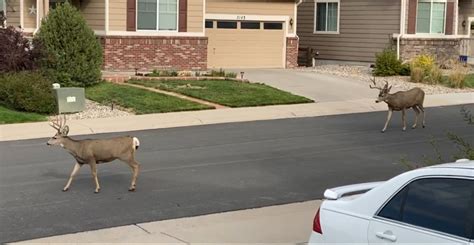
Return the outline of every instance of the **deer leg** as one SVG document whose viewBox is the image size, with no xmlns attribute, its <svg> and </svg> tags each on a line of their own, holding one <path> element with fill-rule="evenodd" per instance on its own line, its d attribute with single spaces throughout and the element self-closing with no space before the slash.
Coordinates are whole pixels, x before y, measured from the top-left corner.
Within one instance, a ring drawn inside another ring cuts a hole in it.
<svg viewBox="0 0 474 245">
<path fill-rule="evenodd" d="M 387 119 L 385 124 L 384 127 L 381 132 L 384 133 L 386 131 L 387 127 L 392 115 L 393 110 L 391 109 L 389 109 Z"/>
<path fill-rule="evenodd" d="M 130 167 L 132 171 L 132 178 L 130 188 L 129 186 L 129 191 L 135 191 L 136 187 L 136 183 L 137 177 L 139 173 L 140 165 L 140 163 L 133 159 L 133 158 L 128 161 L 126 161 L 127 163 Z"/>
<path fill-rule="evenodd" d="M 414 106 L 412 107 L 416 114 L 415 119 L 415 121 L 412 127 L 412 129 L 415 129 L 417 126 L 418 119 L 420 112 L 420 110 L 416 107 L 418 106 Z"/>
<path fill-rule="evenodd" d="M 96 187 L 94 193 L 99 193 L 100 189 L 100 187 L 97 175 L 97 167 L 96 162 L 92 162 L 90 163 L 89 163 L 91 170 L 91 171 L 95 184 Z"/>
<path fill-rule="evenodd" d="M 402 130 L 405 131 L 406 131 L 406 112 L 405 108 L 403 109 L 402 110 L 402 123 L 403 127 Z"/>
<path fill-rule="evenodd" d="M 81 166 L 79 163 L 76 163 L 71 173 L 67 183 L 63 189 L 64 193 L 66 190 L 67 192 L 69 188 L 75 175 L 76 175 L 79 170 Z"/>
<path fill-rule="evenodd" d="M 418 105 L 419 111 L 420 109 L 423 115 L 422 118 L 422 126 L 423 128 L 427 127 L 425 125 L 425 113 L 423 105 Z"/>
</svg>

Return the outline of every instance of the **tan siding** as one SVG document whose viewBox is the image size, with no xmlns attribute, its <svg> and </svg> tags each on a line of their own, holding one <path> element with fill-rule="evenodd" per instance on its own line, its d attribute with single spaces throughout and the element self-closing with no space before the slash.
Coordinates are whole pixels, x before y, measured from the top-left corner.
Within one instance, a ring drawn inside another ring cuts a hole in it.
<svg viewBox="0 0 474 245">
<path fill-rule="evenodd" d="M 253 15 L 269 15 L 288 16 L 294 19 L 295 5 L 295 1 L 281 0 L 230 0 L 226 1 L 220 0 L 206 0 L 206 14 L 230 14 Z M 289 32 L 293 34 L 293 30 L 290 29 Z"/>
<path fill-rule="evenodd" d="M 471 0 L 459 0 L 459 11 L 458 34 L 462 35 L 466 35 L 469 34 L 470 27 L 467 25 L 469 25 L 468 20 L 469 17 L 474 17 L 474 2 Z M 463 21 L 466 21 L 466 27 L 463 27 L 462 24 Z"/>
<path fill-rule="evenodd" d="M 24 24 L 23 28 L 36 28 L 36 14 L 30 14 L 30 9 L 32 6 L 36 6 L 36 0 L 24 0 Z"/>
<path fill-rule="evenodd" d="M 80 10 L 82 14 L 91 28 L 94 30 L 105 30 L 105 0 L 83 0 L 81 4 L 80 5 Z M 112 2 L 114 1 L 109 1 Z"/>
<path fill-rule="evenodd" d="M 204 8 L 203 4 L 203 0 L 188 0 L 187 27 L 187 31 L 190 32 L 203 32 L 203 8 Z"/>
<path fill-rule="evenodd" d="M 126 31 L 126 22 L 127 12 L 126 7 L 127 1 L 125 0 L 110 0 L 109 3 L 109 30 L 112 31 Z"/>
<path fill-rule="evenodd" d="M 373 62 L 376 53 L 381 51 L 389 44 L 390 38 L 394 33 L 399 33 L 400 25 L 400 1 L 386 0 L 341 0 L 340 13 L 340 34 L 314 34 L 314 2 L 305 2 L 298 7 L 298 28 L 297 33 L 300 38 L 300 47 L 311 47 L 320 53 L 318 58 L 325 59 Z"/>
<path fill-rule="evenodd" d="M 18 27 L 20 24 L 20 0 L 15 0 L 11 1 L 11 6 L 8 6 L 7 9 L 7 25 L 12 26 Z"/>
</svg>

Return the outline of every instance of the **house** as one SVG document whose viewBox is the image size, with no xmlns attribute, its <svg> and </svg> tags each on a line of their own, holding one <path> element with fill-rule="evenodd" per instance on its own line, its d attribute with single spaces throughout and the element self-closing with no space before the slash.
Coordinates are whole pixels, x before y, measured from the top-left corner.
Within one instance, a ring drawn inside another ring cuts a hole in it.
<svg viewBox="0 0 474 245">
<path fill-rule="evenodd" d="M 300 39 L 300 47 L 305 48 L 313 48 L 318 55 L 317 59 L 369 62 L 374 62 L 376 53 L 392 44 L 397 51 L 398 56 L 403 60 L 409 60 L 418 54 L 423 53 L 435 54 L 439 61 L 443 61 L 463 55 L 471 56 L 470 61 L 474 62 L 474 0 L 305 0 L 298 8 L 298 26 L 297 33 Z"/>
<path fill-rule="evenodd" d="M 80 10 L 90 26 L 100 38 L 104 51 L 104 70 L 124 71 L 160 69 L 203 70 L 210 68 L 235 68 L 258 67 L 278 68 L 293 67 L 297 65 L 298 40 L 296 33 L 296 17 L 298 1 L 292 0 L 71 0 L 72 4 Z M 55 7 L 62 0 L 0 0 L 0 7 L 7 12 L 7 25 L 20 26 L 25 32 L 34 34 L 50 9 Z"/>
</svg>

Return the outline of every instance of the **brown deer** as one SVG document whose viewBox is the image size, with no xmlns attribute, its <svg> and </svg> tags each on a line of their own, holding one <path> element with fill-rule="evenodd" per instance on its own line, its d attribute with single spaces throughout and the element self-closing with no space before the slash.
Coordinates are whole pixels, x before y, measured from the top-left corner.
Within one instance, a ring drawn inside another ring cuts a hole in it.
<svg viewBox="0 0 474 245">
<path fill-rule="evenodd" d="M 60 146 L 66 150 L 75 158 L 76 162 L 68 181 L 62 191 L 68 191 L 72 181 L 82 165 L 87 164 L 90 166 L 95 185 L 95 193 L 99 193 L 100 187 L 97 175 L 97 164 L 109 162 L 118 159 L 128 164 L 132 171 L 132 180 L 128 191 L 135 191 L 136 187 L 136 180 L 139 172 L 140 164 L 135 159 L 135 153 L 140 144 L 139 140 L 135 137 L 126 136 L 107 139 L 97 139 L 75 140 L 67 136 L 70 128 L 67 126 L 65 117 L 61 118 L 58 117 L 55 121 L 51 121 L 50 125 L 58 131 L 52 138 L 48 140 L 47 145 L 51 146 L 52 145 Z"/>
<path fill-rule="evenodd" d="M 419 88 L 415 88 L 405 91 L 401 91 L 391 94 L 389 93 L 392 87 L 386 82 L 383 88 L 377 86 L 374 78 L 370 80 L 374 83 L 374 88 L 370 85 L 368 86 L 372 89 L 377 89 L 380 91 L 378 97 L 375 102 L 378 103 L 383 101 L 383 102 L 387 103 L 389 111 L 388 112 L 388 116 L 383 129 L 381 131 L 383 134 L 386 130 L 392 115 L 392 111 L 402 111 L 403 132 L 406 128 L 405 110 L 412 107 L 416 114 L 415 121 L 412 127 L 414 129 L 417 127 L 418 117 L 420 114 L 420 110 L 423 114 L 422 128 L 425 128 L 425 114 L 423 105 L 424 99 L 425 94 L 423 90 Z"/>
</svg>

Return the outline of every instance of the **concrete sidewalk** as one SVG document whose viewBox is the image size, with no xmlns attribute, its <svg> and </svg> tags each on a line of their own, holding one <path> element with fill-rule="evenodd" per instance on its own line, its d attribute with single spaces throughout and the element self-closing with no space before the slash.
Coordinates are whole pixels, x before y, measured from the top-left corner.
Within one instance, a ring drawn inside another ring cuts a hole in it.
<svg viewBox="0 0 474 245">
<path fill-rule="evenodd" d="M 152 129 L 224 123 L 265 120 L 332 115 L 380 111 L 384 111 L 388 109 L 385 103 L 376 104 L 373 99 L 358 99 L 356 100 L 302 104 L 258 107 L 234 108 L 214 110 L 153 114 L 110 118 L 96 119 L 72 120 L 68 122 L 70 129 L 70 135 L 79 135 L 99 133 L 121 132 Z M 0 141 L 4 141 L 50 137 L 54 134 L 54 130 L 50 127 L 47 122 L 41 122 L 37 123 L 31 123 L 0 125 Z M 425 99 L 425 107 L 430 107 L 454 105 L 474 103 L 474 93 L 457 93 L 455 94 L 448 94 L 428 95 Z M 426 117 L 429 124 L 429 112 Z"/>
<path fill-rule="evenodd" d="M 21 242 L 23 243 L 39 244 L 62 243 L 155 243 L 178 244 L 203 243 L 229 244 L 233 243 L 250 244 L 268 244 L 272 243 L 291 244 L 301 244 L 307 241 L 311 232 L 313 219 L 321 201 L 310 201 L 308 202 L 298 203 L 254 209 L 216 214 L 187 218 L 138 224 L 79 233 L 44 238 Z"/>
</svg>

